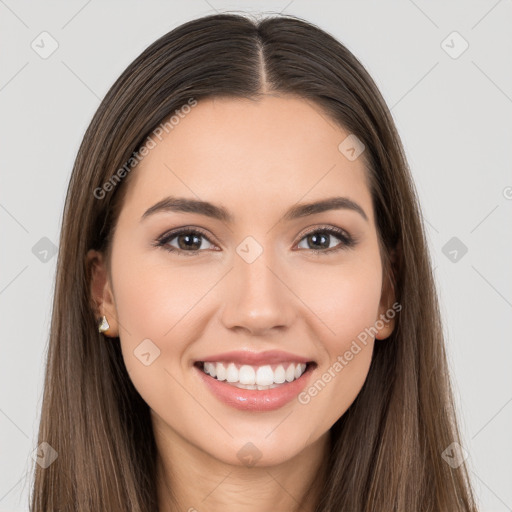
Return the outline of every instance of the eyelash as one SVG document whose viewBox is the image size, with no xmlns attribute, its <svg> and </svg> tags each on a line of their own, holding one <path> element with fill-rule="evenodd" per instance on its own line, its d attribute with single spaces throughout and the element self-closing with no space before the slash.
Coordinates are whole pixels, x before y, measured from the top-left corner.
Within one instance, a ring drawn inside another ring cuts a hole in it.
<svg viewBox="0 0 512 512">
<path fill-rule="evenodd" d="M 299 241 L 300 242 L 309 235 L 321 233 L 332 235 L 340 239 L 341 242 L 336 247 L 325 249 L 305 249 L 318 256 L 335 253 L 341 250 L 353 248 L 356 244 L 357 240 L 341 229 L 330 226 L 328 227 L 320 227 L 306 233 L 302 237 Z M 181 228 L 175 231 L 167 233 L 158 238 L 153 244 L 153 246 L 160 247 L 169 252 L 174 253 L 182 254 L 186 256 L 193 256 L 202 251 L 197 249 L 187 251 L 167 245 L 171 240 L 182 234 L 191 234 L 203 237 L 210 243 L 213 244 L 205 232 L 197 228 Z"/>
</svg>

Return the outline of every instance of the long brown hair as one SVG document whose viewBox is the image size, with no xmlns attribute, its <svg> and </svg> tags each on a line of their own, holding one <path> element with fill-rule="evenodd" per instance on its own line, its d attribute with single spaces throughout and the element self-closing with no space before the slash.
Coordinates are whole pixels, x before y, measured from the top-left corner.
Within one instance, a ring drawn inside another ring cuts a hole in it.
<svg viewBox="0 0 512 512">
<path fill-rule="evenodd" d="M 372 362 L 365 384 L 350 408 L 331 428 L 332 450 L 326 463 L 328 476 L 316 512 L 382 512 L 476 511 L 466 466 L 451 467 L 443 458 L 443 451 L 459 439 L 436 293 L 418 200 L 399 136 L 386 104 L 369 74 L 352 53 L 337 40 L 314 25 L 293 16 L 273 16 L 257 20 L 238 14 L 218 14 L 190 21 L 165 34 L 138 56 L 111 87 L 95 114 L 80 145 L 67 192 L 62 224 L 38 445 L 46 441 L 59 455 L 47 468 L 35 466 L 31 511 L 118 511 L 147 512 L 157 510 L 156 467 L 157 454 L 148 407 L 129 380 L 117 338 L 107 342 L 99 332 L 90 290 L 90 271 L 84 257 L 90 248 L 109 252 L 126 185 L 134 171 L 127 164 L 157 126 L 192 99 L 220 96 L 257 99 L 263 92 L 296 95 L 321 107 L 327 116 L 361 140 L 365 146 L 365 159 L 386 275 L 392 279 L 397 301 L 403 306 L 391 337 L 375 344 Z"/>
</svg>

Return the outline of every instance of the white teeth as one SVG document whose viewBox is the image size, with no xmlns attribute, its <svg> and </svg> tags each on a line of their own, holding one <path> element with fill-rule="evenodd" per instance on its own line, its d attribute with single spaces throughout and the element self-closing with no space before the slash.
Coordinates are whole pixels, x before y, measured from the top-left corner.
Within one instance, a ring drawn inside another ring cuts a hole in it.
<svg viewBox="0 0 512 512">
<path fill-rule="evenodd" d="M 238 379 L 241 384 L 248 385 L 254 385 L 256 382 L 256 375 L 254 370 L 251 366 L 247 365 L 244 365 L 240 368 L 239 373 L 239 379 Z"/>
<path fill-rule="evenodd" d="M 246 385 L 238 383 L 233 383 L 232 385 L 239 388 L 243 389 L 254 390 L 261 390 L 272 389 L 281 385 L 279 384 L 273 384 L 269 386 L 248 385 Z"/>
<path fill-rule="evenodd" d="M 292 382 L 295 378 L 295 367 L 294 365 L 290 365 L 286 371 L 285 376 L 285 380 L 288 382 Z"/>
<path fill-rule="evenodd" d="M 235 363 L 205 362 L 203 367 L 203 371 L 218 380 L 227 382 L 240 388 L 247 389 L 257 389 L 259 390 L 270 389 L 286 382 L 291 382 L 301 376 L 306 371 L 306 364 L 285 363 L 277 365 L 273 369 L 271 365 L 266 365 L 255 367 L 248 365 L 243 365 L 239 368 Z"/>
<path fill-rule="evenodd" d="M 216 377 L 216 366 L 214 363 L 206 362 L 204 364 L 204 371 L 209 374 L 213 377 Z"/>
<path fill-rule="evenodd" d="M 256 384 L 259 386 L 268 386 L 274 383 L 274 374 L 270 366 L 267 365 L 265 366 L 258 367 L 256 374 Z"/>
<path fill-rule="evenodd" d="M 285 369 L 284 369 L 283 365 L 279 365 L 274 372 L 274 382 L 277 383 L 284 383 L 286 379 L 285 375 L 286 375 Z"/>
<path fill-rule="evenodd" d="M 216 363 L 216 376 L 218 380 L 222 381 L 226 380 L 226 370 L 223 364 L 221 363 Z"/>
<path fill-rule="evenodd" d="M 234 363 L 230 363 L 228 366 L 226 374 L 226 380 L 229 382 L 238 382 L 239 376 L 239 372 Z"/>
</svg>

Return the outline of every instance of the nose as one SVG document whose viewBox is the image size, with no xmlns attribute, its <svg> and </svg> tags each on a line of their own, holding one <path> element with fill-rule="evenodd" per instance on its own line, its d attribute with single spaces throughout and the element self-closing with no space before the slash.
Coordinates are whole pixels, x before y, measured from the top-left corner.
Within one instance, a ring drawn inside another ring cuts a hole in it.
<svg viewBox="0 0 512 512">
<path fill-rule="evenodd" d="M 294 296 L 290 285 L 284 275 L 275 268 L 275 260 L 271 260 L 264 251 L 255 261 L 249 263 L 235 254 L 234 267 L 228 275 L 224 285 L 223 291 L 225 299 L 222 314 L 222 323 L 227 329 L 245 331 L 254 336 L 266 336 L 273 330 L 281 331 L 291 325 L 295 317 Z"/>
</svg>

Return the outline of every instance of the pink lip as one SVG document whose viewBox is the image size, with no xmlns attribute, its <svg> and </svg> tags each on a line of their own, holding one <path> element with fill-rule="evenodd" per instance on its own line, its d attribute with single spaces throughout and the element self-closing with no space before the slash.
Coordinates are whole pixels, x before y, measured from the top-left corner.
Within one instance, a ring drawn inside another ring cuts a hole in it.
<svg viewBox="0 0 512 512">
<path fill-rule="evenodd" d="M 282 351 L 273 350 L 264 352 L 236 351 L 227 352 L 205 357 L 207 358 L 197 360 L 203 362 L 231 362 L 256 366 L 270 364 L 275 364 L 287 362 L 300 363 L 305 363 L 312 362 L 312 359 L 308 359 L 294 354 Z"/>
<path fill-rule="evenodd" d="M 281 408 L 292 400 L 305 388 L 309 381 L 313 370 L 316 365 L 308 365 L 305 372 L 300 378 L 290 382 L 286 382 L 276 388 L 265 390 L 249 390 L 235 387 L 223 381 L 219 381 L 203 372 L 199 367 L 194 365 L 194 369 L 198 372 L 200 377 L 214 395 L 222 402 L 237 409 L 245 411 L 272 411 Z"/>
</svg>

